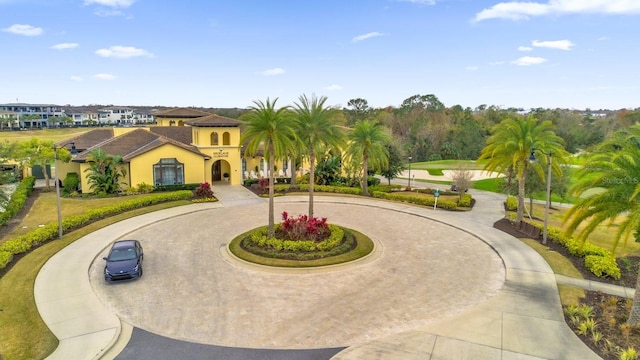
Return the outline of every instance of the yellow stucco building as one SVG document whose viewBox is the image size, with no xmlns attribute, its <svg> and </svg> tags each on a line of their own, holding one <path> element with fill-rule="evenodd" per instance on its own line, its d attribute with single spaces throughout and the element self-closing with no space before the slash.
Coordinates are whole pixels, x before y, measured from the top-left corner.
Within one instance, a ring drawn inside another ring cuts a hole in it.
<svg viewBox="0 0 640 360">
<path fill-rule="evenodd" d="M 122 165 L 127 175 L 121 179 L 124 188 L 141 184 L 158 185 L 192 184 L 196 183 L 226 181 L 233 185 L 240 185 L 245 178 L 265 176 L 267 167 L 261 153 L 254 156 L 243 157 L 240 141 L 240 121 L 205 112 L 187 108 L 178 108 L 156 113 L 157 125 L 144 128 L 120 128 L 96 129 L 56 144 L 70 149 L 74 146 L 78 153 L 69 163 L 58 162 L 57 167 L 59 179 L 64 179 L 68 173 L 74 172 L 79 174 L 82 192 L 91 192 L 87 176 L 90 168 L 89 153 L 94 149 L 101 149 L 109 155 L 122 157 Z M 278 176 L 290 176 L 291 172 L 287 161 L 280 161 Z"/>
</svg>

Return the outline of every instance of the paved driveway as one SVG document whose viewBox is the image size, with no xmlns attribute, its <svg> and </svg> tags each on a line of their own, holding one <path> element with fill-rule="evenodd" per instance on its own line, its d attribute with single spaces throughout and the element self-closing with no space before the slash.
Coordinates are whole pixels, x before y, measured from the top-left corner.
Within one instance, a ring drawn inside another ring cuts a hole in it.
<svg viewBox="0 0 640 360">
<path fill-rule="evenodd" d="M 316 215 L 328 218 L 330 222 L 356 229 L 370 236 L 376 242 L 376 252 L 368 259 L 352 264 L 320 271 L 277 272 L 260 270 L 229 258 L 225 244 L 236 235 L 266 222 L 267 203 L 210 209 L 171 218 L 134 230 L 124 237 L 139 239 L 145 248 L 144 275 L 140 281 L 117 284 L 105 284 L 102 275 L 104 249 L 89 269 L 90 283 L 101 301 L 124 321 L 136 327 L 171 338 L 201 343 L 237 347 L 281 349 L 305 349 L 349 346 L 420 327 L 463 311 L 492 297 L 504 286 L 505 270 L 502 260 L 488 245 L 469 234 L 442 223 L 407 213 L 355 203 L 316 203 Z M 291 214 L 306 213 L 307 203 L 280 198 L 276 206 L 277 215 L 285 210 Z"/>
</svg>

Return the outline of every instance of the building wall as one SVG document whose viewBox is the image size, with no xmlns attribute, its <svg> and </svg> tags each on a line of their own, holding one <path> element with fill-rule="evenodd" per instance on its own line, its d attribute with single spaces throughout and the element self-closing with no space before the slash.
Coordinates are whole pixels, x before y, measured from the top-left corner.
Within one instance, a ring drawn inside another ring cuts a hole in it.
<svg viewBox="0 0 640 360">
<path fill-rule="evenodd" d="M 81 189 L 83 193 L 91 193 L 92 191 L 89 184 L 88 179 L 88 175 L 90 175 L 90 171 L 91 167 L 89 163 L 79 163 L 79 171 L 75 171 L 80 175 L 81 185 Z M 130 175 L 131 173 L 129 163 L 125 163 L 121 165 L 120 164 L 119 169 L 124 169 L 126 172 L 125 176 L 120 179 L 122 189 L 125 189 L 130 186 Z"/>
<path fill-rule="evenodd" d="M 154 181 L 153 166 L 159 163 L 160 159 L 165 158 L 176 158 L 176 160 L 184 165 L 184 183 L 203 183 L 206 179 L 205 162 L 203 157 L 191 152 L 170 144 L 165 145 L 136 157 L 130 161 L 130 168 L 134 170 L 129 175 L 131 185 L 135 186 L 142 183 L 153 185 Z"/>
</svg>

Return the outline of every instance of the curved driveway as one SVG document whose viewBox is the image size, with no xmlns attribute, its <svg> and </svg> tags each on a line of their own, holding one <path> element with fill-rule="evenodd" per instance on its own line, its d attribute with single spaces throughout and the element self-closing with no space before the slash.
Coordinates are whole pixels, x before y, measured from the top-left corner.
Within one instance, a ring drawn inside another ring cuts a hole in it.
<svg viewBox="0 0 640 360">
<path fill-rule="evenodd" d="M 365 261 L 327 271 L 294 274 L 266 272 L 228 260 L 225 254 L 225 244 L 231 237 L 266 221 L 266 202 L 261 198 L 224 199 L 216 204 L 200 204 L 145 215 L 110 226 L 77 241 L 49 260 L 36 279 L 36 302 L 43 318 L 61 342 L 51 359 L 101 357 L 120 336 L 120 321 L 170 337 L 202 343 L 246 347 L 302 349 L 336 346 L 350 346 L 335 359 L 408 358 L 565 359 L 569 358 L 596 359 L 595 355 L 579 341 L 564 322 L 554 277 L 547 264 L 532 250 L 515 239 L 492 228 L 491 224 L 502 216 L 501 198 L 491 194 L 478 194 L 476 209 L 466 213 L 447 212 L 369 199 L 325 196 L 316 198 L 316 213 L 336 223 L 360 230 L 373 237 L 381 251 Z M 145 247 L 145 274 L 141 281 L 106 286 L 101 280 L 100 258 L 111 241 L 130 236 L 141 238 Z M 278 209 L 300 214 L 306 212 L 306 197 L 277 197 Z M 86 268 L 90 272 L 75 274 L 70 269 Z"/>
<path fill-rule="evenodd" d="M 490 247 L 471 235 L 444 224 L 387 209 L 354 204 L 317 203 L 315 215 L 328 217 L 329 221 L 361 231 L 374 239 L 378 248 L 374 259 L 320 271 L 286 271 L 278 273 L 245 266 L 224 256 L 226 243 L 236 236 L 266 221 L 267 207 L 265 203 L 249 206 L 213 209 L 171 218 L 131 232 L 127 236 L 141 241 L 145 251 L 145 273 L 142 280 L 121 284 L 105 284 L 102 274 L 103 260 L 96 261 L 90 269 L 90 279 L 97 296 L 123 320 L 139 328 L 164 336 L 200 343 L 239 347 L 284 349 L 342 347 L 416 328 L 459 312 L 496 294 L 503 284 L 505 276 L 503 262 Z M 277 203 L 276 212 L 305 213 L 308 205 L 290 202 Z"/>
</svg>

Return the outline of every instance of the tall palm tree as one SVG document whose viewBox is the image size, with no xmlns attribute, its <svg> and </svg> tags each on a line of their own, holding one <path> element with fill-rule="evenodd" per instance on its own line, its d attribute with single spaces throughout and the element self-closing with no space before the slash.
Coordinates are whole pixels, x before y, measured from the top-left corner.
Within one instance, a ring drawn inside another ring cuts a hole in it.
<svg viewBox="0 0 640 360">
<path fill-rule="evenodd" d="M 294 147 L 295 132 L 293 120 L 288 107 L 276 108 L 277 97 L 272 103 L 267 97 L 266 103 L 259 100 L 254 101 L 255 105 L 250 107 L 250 111 L 243 116 L 244 121 L 242 134 L 241 143 L 248 141 L 245 153 L 251 155 L 256 154 L 260 145 L 264 146 L 265 156 L 269 157 L 269 211 L 268 236 L 273 237 L 275 233 L 274 230 L 274 166 L 276 159 L 285 158 Z"/>
<path fill-rule="evenodd" d="M 386 146 L 391 138 L 387 130 L 375 120 L 358 120 L 351 131 L 347 134 L 348 144 L 345 155 L 353 162 L 358 160 L 362 161 L 362 178 L 361 183 L 363 195 L 369 196 L 368 189 L 368 172 L 369 166 L 380 168 L 386 167 L 388 162 L 388 152 Z"/>
<path fill-rule="evenodd" d="M 575 235 L 578 240 L 585 241 L 598 225 L 605 223 L 611 223 L 617 220 L 615 239 L 612 251 L 615 253 L 621 239 L 625 244 L 633 234 L 636 241 L 640 238 L 640 123 L 614 134 L 597 147 L 595 151 L 588 156 L 583 167 L 577 173 L 578 182 L 569 190 L 571 194 L 580 197 L 574 205 L 567 213 L 564 220 L 568 225 L 566 232 Z M 628 321 L 632 325 L 640 325 L 640 277 L 638 277 L 634 301 Z M 599 191 L 591 191 L 585 195 L 586 191 L 597 187 Z M 578 230 L 581 224 L 586 225 Z"/>
<path fill-rule="evenodd" d="M 308 155 L 310 166 L 309 197 L 309 204 L 308 217 L 312 219 L 314 206 L 313 200 L 314 192 L 316 160 L 317 150 L 321 147 L 330 147 L 340 148 L 343 144 L 343 134 L 340 128 L 334 121 L 336 110 L 325 105 L 327 98 L 324 96 L 318 98 L 314 94 L 310 99 L 305 95 L 301 95 L 298 102 L 294 103 L 294 109 L 296 116 L 296 132 L 297 136 L 303 144 Z"/>
<path fill-rule="evenodd" d="M 549 159 L 549 153 L 553 156 L 552 166 L 555 173 L 562 174 L 560 164 L 564 163 L 568 154 L 564 148 L 564 140 L 556 135 L 551 121 L 539 122 L 535 117 L 526 117 L 508 118 L 493 127 L 491 136 L 482 151 L 478 161 L 485 161 L 483 171 L 506 173 L 510 168 L 515 171 L 518 183 L 518 204 L 516 222 L 521 222 L 524 214 L 525 181 L 527 169 L 532 165 L 530 161 L 531 154 L 535 152 L 536 158 L 542 159 L 533 165 L 540 176 L 544 179 L 544 165 Z"/>
</svg>

